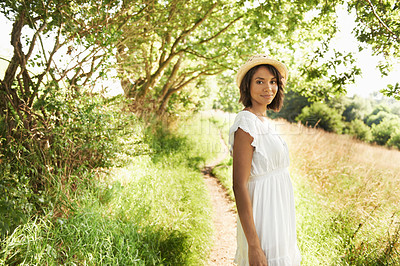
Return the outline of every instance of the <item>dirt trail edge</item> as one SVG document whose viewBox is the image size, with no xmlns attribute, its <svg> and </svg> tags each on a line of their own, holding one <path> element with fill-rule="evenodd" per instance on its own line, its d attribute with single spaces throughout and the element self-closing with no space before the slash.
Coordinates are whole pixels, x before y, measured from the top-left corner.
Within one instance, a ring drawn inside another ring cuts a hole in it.
<svg viewBox="0 0 400 266">
<path fill-rule="evenodd" d="M 208 265 L 235 265 L 233 262 L 236 249 L 236 213 L 234 204 L 230 198 L 229 198 L 225 189 L 220 183 L 215 176 L 211 174 L 213 168 L 229 155 L 228 147 L 222 137 L 220 135 L 221 145 L 224 149 L 215 160 L 204 167 L 202 171 L 204 175 L 204 179 L 209 191 L 212 203 L 213 209 L 214 235 L 212 251 L 208 260 Z"/>
</svg>

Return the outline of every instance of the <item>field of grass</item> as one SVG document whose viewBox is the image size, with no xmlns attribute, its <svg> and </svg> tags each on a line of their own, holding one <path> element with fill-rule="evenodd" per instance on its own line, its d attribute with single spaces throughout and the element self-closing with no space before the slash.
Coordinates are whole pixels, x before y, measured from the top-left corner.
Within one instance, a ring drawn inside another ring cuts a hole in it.
<svg viewBox="0 0 400 266">
<path fill-rule="evenodd" d="M 204 138 L 205 134 L 215 134 L 214 129 L 206 119 L 196 119 L 178 122 L 172 130 L 165 130 L 162 125 L 152 122 L 146 123 L 130 116 L 131 122 L 119 139 L 121 149 L 113 159 L 114 167 L 106 169 L 97 169 L 95 185 L 79 192 L 67 215 L 55 215 L 50 211 L 43 217 L 34 219 L 20 226 L 10 235 L 2 240 L 0 252 L 0 264 L 49 265 L 200 265 L 205 263 L 211 245 L 212 233 L 211 207 L 209 198 L 200 169 L 207 161 L 212 159 L 216 153 L 212 141 Z M 208 149 L 204 149 L 205 145 L 211 145 Z"/>
<path fill-rule="evenodd" d="M 291 171 L 294 175 L 294 179 L 300 195 L 305 195 L 298 197 L 298 216 L 300 239 L 306 262 L 314 257 L 313 250 L 319 250 L 319 260 L 325 264 L 358 265 L 394 265 L 400 263 L 400 242 L 399 238 L 400 222 L 400 192 L 396 188 L 400 187 L 400 151 L 368 144 L 355 140 L 348 136 L 329 133 L 315 129 L 309 129 L 280 120 L 276 122 L 277 128 L 281 131 L 289 146 L 291 159 Z M 311 232 L 316 228 L 321 233 L 315 234 Z M 335 254 L 328 255 L 331 250 L 335 250 Z"/>
<path fill-rule="evenodd" d="M 329 133 L 320 130 L 307 128 L 297 124 L 291 124 L 283 120 L 274 120 L 275 127 L 281 134 L 288 144 L 290 150 L 291 164 L 290 170 L 295 189 L 297 227 L 299 244 L 303 258 L 302 265 L 393 265 L 400 264 L 400 196 L 400 151 L 368 144 L 355 140 L 348 136 Z M 231 159 L 227 159 L 214 173 L 229 190 L 232 183 Z M 234 115 L 226 114 L 216 114 L 212 120 L 223 132 L 227 141 L 229 126 L 233 123 Z"/>
</svg>

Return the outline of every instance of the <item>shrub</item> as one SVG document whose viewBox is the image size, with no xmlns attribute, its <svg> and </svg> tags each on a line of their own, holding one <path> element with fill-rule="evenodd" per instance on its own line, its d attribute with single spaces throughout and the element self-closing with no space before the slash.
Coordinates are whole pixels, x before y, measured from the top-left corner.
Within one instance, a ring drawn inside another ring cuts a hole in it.
<svg viewBox="0 0 400 266">
<path fill-rule="evenodd" d="M 49 114 L 48 118 L 36 127 L 34 132 L 20 131 L 30 138 L 16 139 L 12 136 L 8 136 L 6 145 L 0 144 L 1 161 L 0 166 L 0 233 L 2 237 L 9 234 L 20 224 L 24 223 L 30 216 L 43 213 L 43 209 L 53 205 L 55 217 L 61 215 L 67 211 L 66 203 L 70 206 L 74 193 L 80 185 L 88 186 L 93 178 L 92 169 L 98 167 L 106 167 L 110 165 L 110 158 L 119 148 L 115 140 L 116 134 L 112 134 L 119 128 L 122 128 L 122 121 L 118 118 L 121 114 L 119 107 L 111 106 L 105 109 L 106 102 L 111 101 L 97 96 L 83 94 L 78 97 L 66 100 L 53 94 L 50 98 L 45 100 L 44 110 Z M 4 143 L 5 138 L 0 136 Z"/>
<path fill-rule="evenodd" d="M 349 125 L 348 134 L 349 134 L 356 137 L 357 139 L 368 142 L 371 141 L 372 137 L 371 130 L 363 121 L 359 119 L 355 119 L 348 124 Z"/>
<path fill-rule="evenodd" d="M 398 131 L 396 130 L 400 130 L 400 120 L 398 119 L 394 119 L 386 118 L 382 120 L 382 122 L 377 125 L 375 123 L 372 127 L 372 129 L 373 141 L 380 145 L 384 145 L 388 143 L 389 139 L 391 139 L 391 137 L 392 133 Z"/>
<path fill-rule="evenodd" d="M 395 147 L 400 150 L 400 131 L 398 128 L 396 131 L 392 132 L 391 136 L 388 142 L 387 143 L 388 146 L 391 147 Z"/>
<path fill-rule="evenodd" d="M 301 113 L 296 119 L 296 121 L 301 121 L 302 124 L 307 125 L 314 127 L 318 127 L 330 132 L 342 133 L 344 125 L 341 115 L 333 108 L 329 108 L 326 104 L 322 103 L 313 103 L 312 105 L 304 108 Z"/>
</svg>

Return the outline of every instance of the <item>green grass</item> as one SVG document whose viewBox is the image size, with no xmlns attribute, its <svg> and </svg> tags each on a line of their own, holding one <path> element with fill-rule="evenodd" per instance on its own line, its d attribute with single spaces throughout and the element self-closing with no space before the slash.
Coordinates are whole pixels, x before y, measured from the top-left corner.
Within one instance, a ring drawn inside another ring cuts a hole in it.
<svg viewBox="0 0 400 266">
<path fill-rule="evenodd" d="M 229 156 L 216 166 L 212 171 L 213 175 L 217 177 L 217 178 L 224 187 L 229 195 L 230 199 L 234 201 L 233 185 L 232 176 L 232 164 L 233 162 L 231 157 Z"/>
<path fill-rule="evenodd" d="M 292 172 L 291 176 L 295 190 L 296 218 L 298 241 L 299 249 L 301 250 L 302 258 L 302 265 L 340 265 L 338 262 L 338 258 L 340 254 L 337 248 L 343 239 L 338 235 L 334 233 L 330 227 L 331 223 L 331 214 L 328 209 L 321 205 L 321 199 L 310 188 L 302 177 Z"/>
<path fill-rule="evenodd" d="M 234 196 L 232 184 L 232 162 L 233 164 L 232 158 L 229 154 L 223 161 L 216 165 L 212 171 L 212 174 L 217 177 L 217 178 L 225 188 L 230 198 L 234 201 Z M 225 114 L 216 112 L 212 115 L 208 117 L 209 121 L 212 123 L 213 127 L 217 129 L 215 133 L 214 139 L 218 139 L 222 137 L 229 150 L 229 129 L 233 121 L 234 116 L 230 114 Z M 221 145 L 221 143 L 218 144 Z"/>
<path fill-rule="evenodd" d="M 210 201 L 203 179 L 200 168 L 217 153 L 212 145 L 208 150 L 204 149 L 204 132 L 193 133 L 193 129 L 203 130 L 208 127 L 206 119 L 196 119 L 178 122 L 174 133 L 153 122 L 147 123 L 128 116 L 131 120 L 119 135 L 120 149 L 113 158 L 114 167 L 106 169 L 96 169 L 96 180 L 86 189 L 81 187 L 66 199 L 73 199 L 74 204 L 64 214 L 54 213 L 49 209 L 45 216 L 33 219 L 20 226 L 10 235 L 1 241 L 0 264 L 49 265 L 63 264 L 70 265 L 198 265 L 205 264 L 211 246 L 212 226 Z"/>
</svg>

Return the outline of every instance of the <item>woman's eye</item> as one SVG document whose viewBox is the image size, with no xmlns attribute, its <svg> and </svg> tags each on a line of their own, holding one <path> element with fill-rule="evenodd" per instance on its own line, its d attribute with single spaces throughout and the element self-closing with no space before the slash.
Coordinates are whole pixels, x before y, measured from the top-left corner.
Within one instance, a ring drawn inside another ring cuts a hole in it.
<svg viewBox="0 0 400 266">
<path fill-rule="evenodd" d="M 271 81 L 271 84 L 276 84 L 278 82 L 274 81 Z"/>
<path fill-rule="evenodd" d="M 260 80 L 256 81 L 256 84 L 263 84 L 263 81 L 258 81 Z"/>
</svg>

